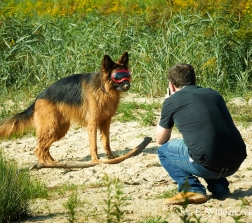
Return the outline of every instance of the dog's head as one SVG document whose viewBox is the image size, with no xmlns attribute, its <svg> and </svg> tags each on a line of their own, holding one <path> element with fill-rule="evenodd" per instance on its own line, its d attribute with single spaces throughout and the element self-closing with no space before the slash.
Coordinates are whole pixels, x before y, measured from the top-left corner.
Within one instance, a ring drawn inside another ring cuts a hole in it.
<svg viewBox="0 0 252 223">
<path fill-rule="evenodd" d="M 107 55 L 104 56 L 102 64 L 102 71 L 108 75 L 107 77 L 112 84 L 113 88 L 117 90 L 118 91 L 122 91 L 122 92 L 126 91 L 130 89 L 131 75 L 130 71 L 128 69 L 129 57 L 128 52 L 125 52 L 120 58 L 118 61 L 119 62 L 113 62 L 113 60 Z"/>
</svg>

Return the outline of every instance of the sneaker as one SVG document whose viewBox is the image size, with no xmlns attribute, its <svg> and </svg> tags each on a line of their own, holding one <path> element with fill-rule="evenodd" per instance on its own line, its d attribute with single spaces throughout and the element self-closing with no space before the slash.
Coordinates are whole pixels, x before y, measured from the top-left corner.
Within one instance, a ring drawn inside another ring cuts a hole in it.
<svg viewBox="0 0 252 223">
<path fill-rule="evenodd" d="M 190 204 L 191 203 L 199 204 L 201 203 L 205 203 L 208 199 L 206 195 L 200 193 L 190 192 L 180 192 L 179 194 L 171 198 L 165 199 L 165 203 L 168 205 L 181 205 L 186 203 Z"/>
<path fill-rule="evenodd" d="M 229 188 L 223 187 L 218 187 L 216 188 L 215 189 L 213 193 L 212 191 L 212 198 L 220 200 L 224 200 L 230 195 L 230 191 Z"/>
</svg>

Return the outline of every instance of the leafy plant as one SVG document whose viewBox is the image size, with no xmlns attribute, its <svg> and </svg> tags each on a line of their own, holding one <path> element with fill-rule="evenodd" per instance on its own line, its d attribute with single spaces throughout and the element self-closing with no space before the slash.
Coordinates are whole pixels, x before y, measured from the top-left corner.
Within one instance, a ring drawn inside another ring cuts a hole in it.
<svg viewBox="0 0 252 223">
<path fill-rule="evenodd" d="M 79 200 L 77 196 L 77 192 L 73 192 L 68 199 L 66 203 L 63 204 L 63 205 L 67 210 L 69 216 L 68 220 L 70 223 L 74 223 L 76 219 L 76 208 L 80 205 L 81 201 Z"/>
<path fill-rule="evenodd" d="M 250 204 L 250 202 L 245 198 L 239 198 L 239 199 L 241 202 L 241 207 L 249 206 Z"/>
<path fill-rule="evenodd" d="M 242 214 L 240 215 L 230 216 L 234 219 L 234 223 L 246 223 L 246 221 L 241 221 L 245 216 L 246 215 Z"/>
<path fill-rule="evenodd" d="M 123 221 L 125 212 L 124 207 L 127 206 L 127 197 L 123 194 L 122 187 L 118 179 L 110 179 L 105 173 L 104 178 L 104 182 L 107 188 L 107 199 L 103 201 L 106 205 L 106 208 L 104 208 L 104 211 L 106 215 L 106 222 L 109 223 L 118 223 Z"/>
<path fill-rule="evenodd" d="M 252 169 L 252 167 L 247 167 L 246 170 L 251 171 Z"/>
</svg>

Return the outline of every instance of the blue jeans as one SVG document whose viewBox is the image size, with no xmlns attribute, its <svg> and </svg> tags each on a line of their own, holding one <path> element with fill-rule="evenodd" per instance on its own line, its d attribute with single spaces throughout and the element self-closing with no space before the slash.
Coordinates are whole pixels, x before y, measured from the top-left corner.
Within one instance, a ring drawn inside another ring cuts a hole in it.
<svg viewBox="0 0 252 223">
<path fill-rule="evenodd" d="M 194 192 L 199 193 L 206 195 L 206 190 L 205 186 L 201 184 L 199 180 L 196 176 L 201 177 L 206 181 L 208 185 L 207 187 L 209 191 L 218 196 L 225 193 L 228 193 L 229 191 L 228 187 L 229 183 L 225 177 L 229 176 L 235 173 L 236 171 L 227 172 L 220 178 L 219 174 L 211 171 L 201 166 L 193 161 L 189 156 L 188 152 L 188 148 L 182 139 L 174 139 L 162 145 L 158 150 L 158 155 L 161 163 L 172 179 L 178 183 L 178 191 Z"/>
</svg>

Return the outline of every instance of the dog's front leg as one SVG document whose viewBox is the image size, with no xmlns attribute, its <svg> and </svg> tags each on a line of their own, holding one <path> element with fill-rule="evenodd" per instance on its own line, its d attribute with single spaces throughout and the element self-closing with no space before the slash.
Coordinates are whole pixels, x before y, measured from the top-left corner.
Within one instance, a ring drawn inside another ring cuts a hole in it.
<svg viewBox="0 0 252 223">
<path fill-rule="evenodd" d="M 111 151 L 110 144 L 110 136 L 109 138 L 110 125 L 111 119 L 108 118 L 108 119 L 101 123 L 100 126 L 101 138 L 102 142 L 106 155 L 107 158 L 110 159 L 115 158 L 115 157 Z"/>
<path fill-rule="evenodd" d="M 90 146 L 90 150 L 91 160 L 93 162 L 98 162 L 99 159 L 97 151 L 97 121 L 93 119 L 90 119 L 88 123 L 88 134 Z"/>
</svg>

